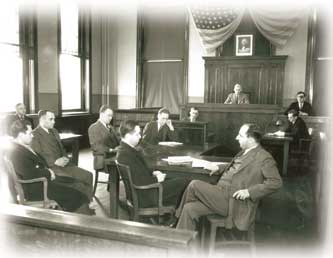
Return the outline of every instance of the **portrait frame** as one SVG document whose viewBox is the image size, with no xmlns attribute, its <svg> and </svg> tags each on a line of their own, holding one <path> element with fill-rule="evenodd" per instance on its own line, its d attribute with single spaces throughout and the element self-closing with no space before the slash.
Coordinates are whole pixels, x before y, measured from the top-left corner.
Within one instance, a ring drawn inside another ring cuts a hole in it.
<svg viewBox="0 0 333 258">
<path fill-rule="evenodd" d="M 237 34 L 239 35 L 235 35 L 235 55 L 238 56 L 252 56 L 253 54 L 253 34 Z"/>
</svg>

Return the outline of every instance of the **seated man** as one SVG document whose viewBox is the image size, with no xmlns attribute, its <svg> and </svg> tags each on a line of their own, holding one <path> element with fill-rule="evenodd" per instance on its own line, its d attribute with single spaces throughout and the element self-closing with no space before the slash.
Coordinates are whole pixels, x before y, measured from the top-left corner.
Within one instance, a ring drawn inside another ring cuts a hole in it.
<svg viewBox="0 0 333 258">
<path fill-rule="evenodd" d="M 298 148 L 300 139 L 309 139 L 310 137 L 309 132 L 308 134 L 308 129 L 303 119 L 299 117 L 298 112 L 295 110 L 289 110 L 288 113 L 288 126 L 286 130 L 284 132 L 280 130 L 274 133 L 275 135 L 280 136 L 289 136 L 293 137 L 293 142 L 292 140 L 291 147 L 294 148 Z"/>
<path fill-rule="evenodd" d="M 123 122 L 120 127 L 121 143 L 117 155 L 117 161 L 122 164 L 129 166 L 133 183 L 139 186 L 146 185 L 158 182 L 161 182 L 163 186 L 163 205 L 177 205 L 182 194 L 188 183 L 188 180 L 184 178 L 178 178 L 168 179 L 165 174 L 159 171 L 152 171 L 148 166 L 145 161 L 142 153 L 136 148 L 141 138 L 140 132 L 140 128 L 137 122 L 129 120 Z M 139 199 L 140 207 L 147 207 L 156 206 L 158 200 L 156 191 L 152 189 L 151 192 L 145 192 L 138 196 Z"/>
<path fill-rule="evenodd" d="M 199 111 L 196 107 L 191 107 L 189 112 L 189 116 L 184 119 L 186 121 L 194 122 L 198 121 Z"/>
<path fill-rule="evenodd" d="M 248 104 L 250 103 L 247 94 L 242 93 L 242 86 L 239 84 L 235 84 L 234 89 L 234 93 L 230 93 L 227 98 L 224 104 Z"/>
<path fill-rule="evenodd" d="M 301 91 L 300 90 L 297 94 L 297 102 L 295 102 L 291 103 L 287 110 L 285 111 L 285 115 L 287 115 L 290 110 L 296 110 L 299 114 L 300 115 L 306 115 L 313 116 L 314 114 L 311 104 L 305 101 L 306 96 L 305 92 Z"/>
<path fill-rule="evenodd" d="M 34 152 L 30 146 L 33 137 L 31 128 L 21 121 L 18 120 L 14 122 L 11 128 L 11 133 L 14 138 L 12 151 L 10 153 L 10 159 L 12 162 L 18 177 L 24 180 L 27 180 L 42 177 L 46 177 L 48 180 L 48 198 L 54 200 L 66 211 L 74 211 L 86 214 L 92 214 L 88 206 L 89 201 L 87 197 L 75 189 L 71 188 L 71 182 L 65 178 L 57 176 L 55 174 L 47 165 L 45 160 L 39 155 Z M 35 183 L 33 184 L 24 184 L 23 187 L 25 198 L 30 201 L 41 200 L 43 199 L 43 187 L 42 183 Z"/>
<path fill-rule="evenodd" d="M 116 152 L 116 148 L 119 144 L 119 141 L 117 137 L 116 133 L 114 129 L 110 124 L 113 116 L 113 111 L 109 106 L 103 105 L 99 111 L 99 119 L 89 127 L 88 131 L 89 139 L 94 158 L 94 170 L 104 170 L 104 159 L 107 157 L 115 156 Z"/>
<path fill-rule="evenodd" d="M 54 127 L 55 121 L 55 115 L 51 111 L 45 110 L 41 110 L 38 114 L 39 120 L 39 124 L 33 131 L 32 149 L 46 160 L 48 166 L 54 171 L 56 175 L 70 177 L 75 179 L 75 182 L 72 187 L 82 193 L 90 200 L 92 199 L 92 182 L 93 176 L 91 172 L 85 170 L 78 167 L 71 163 L 61 142 L 58 132 Z"/>
<path fill-rule="evenodd" d="M 33 122 L 32 118 L 28 117 L 26 114 L 26 108 L 24 104 L 23 103 L 19 103 L 15 105 L 15 111 L 16 111 L 14 115 L 9 115 L 6 120 L 7 124 L 7 130 L 8 134 L 10 133 L 10 129 L 12 124 L 16 121 L 19 120 L 25 124 L 31 126 L 32 129 L 33 127 Z"/>
<path fill-rule="evenodd" d="M 277 190 L 283 184 L 274 160 L 271 155 L 260 146 L 261 135 L 256 126 L 252 124 L 244 124 L 240 129 L 239 133 L 236 138 L 239 142 L 242 151 L 236 155 L 229 165 L 221 169 L 214 165 L 210 168 L 212 170 L 211 174 L 217 173 L 222 174 L 217 184 L 213 185 L 199 180 L 192 181 L 186 189 L 176 213 L 176 217 L 179 218 L 177 225 L 177 229 L 184 229 L 195 230 L 198 219 L 202 216 L 213 214 L 218 214 L 229 217 L 232 224 L 225 227 L 235 227 L 240 230 L 247 230 L 255 218 L 255 214 L 260 198 Z"/>
<path fill-rule="evenodd" d="M 143 137 L 142 142 L 144 143 L 157 144 L 162 141 L 175 141 L 177 137 L 176 138 L 176 133 L 172 124 L 171 120 L 169 120 L 169 115 L 170 113 L 168 109 L 164 108 L 163 108 L 158 111 L 157 120 L 158 121 L 154 121 L 147 123 L 143 131 Z"/>
</svg>

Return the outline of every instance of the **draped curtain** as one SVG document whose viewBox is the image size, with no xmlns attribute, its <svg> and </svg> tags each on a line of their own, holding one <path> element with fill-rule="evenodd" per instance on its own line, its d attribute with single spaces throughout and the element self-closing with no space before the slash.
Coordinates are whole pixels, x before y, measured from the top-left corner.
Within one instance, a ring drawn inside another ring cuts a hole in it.
<svg viewBox="0 0 333 258">
<path fill-rule="evenodd" d="M 299 21 L 303 12 L 301 9 L 285 9 L 270 7 L 257 7 L 253 8 L 248 8 L 252 18 L 256 26 L 263 36 L 269 40 L 274 45 L 278 47 L 283 47 L 294 33 L 298 27 Z M 212 21 L 217 20 L 217 12 L 211 7 L 203 7 L 195 8 L 191 7 L 190 12 L 200 37 L 201 42 L 207 54 L 216 51 L 216 47 L 223 46 L 223 43 L 230 37 L 231 37 L 238 27 L 243 17 L 244 9 L 238 8 L 217 8 L 223 10 L 218 15 L 218 19 L 222 20 L 222 21 L 226 19 L 230 21 L 230 11 L 237 14 L 233 15 L 234 19 L 230 23 L 223 27 L 217 28 L 210 26 L 203 28 L 202 24 Z"/>
</svg>

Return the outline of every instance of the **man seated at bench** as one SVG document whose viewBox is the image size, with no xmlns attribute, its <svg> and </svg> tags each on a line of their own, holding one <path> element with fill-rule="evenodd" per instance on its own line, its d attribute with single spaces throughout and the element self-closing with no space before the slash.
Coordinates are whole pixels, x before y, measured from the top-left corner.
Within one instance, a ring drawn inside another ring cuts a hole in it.
<svg viewBox="0 0 333 258">
<path fill-rule="evenodd" d="M 217 173 L 221 175 L 217 184 L 213 185 L 203 181 L 197 180 L 193 180 L 189 185 L 183 195 L 181 203 L 176 212 L 176 216 L 178 218 L 177 229 L 184 229 L 195 230 L 197 222 L 201 216 L 213 214 L 218 214 L 224 216 L 230 216 L 232 221 L 238 230 L 247 230 L 255 218 L 255 213 L 260 198 L 277 190 L 282 186 L 282 180 L 280 176 L 274 160 L 270 154 L 260 146 L 261 135 L 255 124 L 244 124 L 240 129 L 236 138 L 239 142 L 242 151 L 236 155 L 230 164 L 222 169 L 215 165 L 211 165 L 212 174 Z"/>
<path fill-rule="evenodd" d="M 88 206 L 89 200 L 85 195 L 74 189 L 70 186 L 75 183 L 75 179 L 65 177 L 56 176 L 54 172 L 47 166 L 46 162 L 42 157 L 32 150 L 31 145 L 30 147 L 33 138 L 31 126 L 21 122 L 19 119 L 11 125 L 11 134 L 14 138 L 13 144 L 13 148 L 10 153 L 9 157 L 13 164 L 16 173 L 19 178 L 26 180 L 43 177 L 46 177 L 48 181 L 48 198 L 57 202 L 63 210 L 71 212 L 75 211 L 76 212 L 86 214 L 92 214 Z M 43 187 L 42 183 L 35 183 L 33 184 L 24 184 L 23 187 L 25 198 L 30 201 L 43 200 Z"/>
</svg>

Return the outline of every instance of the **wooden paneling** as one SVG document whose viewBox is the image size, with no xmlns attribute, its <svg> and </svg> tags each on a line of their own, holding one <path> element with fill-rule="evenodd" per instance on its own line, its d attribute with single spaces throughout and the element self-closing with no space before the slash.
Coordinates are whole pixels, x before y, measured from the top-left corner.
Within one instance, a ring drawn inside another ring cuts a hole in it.
<svg viewBox="0 0 333 258">
<path fill-rule="evenodd" d="M 284 76 L 284 67 L 287 56 L 278 56 L 264 57 L 253 56 L 249 57 L 204 57 L 205 63 L 205 103 L 223 103 L 227 97 L 229 93 L 233 92 L 233 88 L 236 83 L 242 84 L 243 92 L 248 94 L 250 98 L 250 103 L 257 104 L 266 104 L 281 105 L 282 103 Z"/>
</svg>

